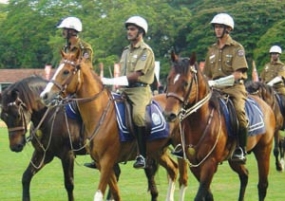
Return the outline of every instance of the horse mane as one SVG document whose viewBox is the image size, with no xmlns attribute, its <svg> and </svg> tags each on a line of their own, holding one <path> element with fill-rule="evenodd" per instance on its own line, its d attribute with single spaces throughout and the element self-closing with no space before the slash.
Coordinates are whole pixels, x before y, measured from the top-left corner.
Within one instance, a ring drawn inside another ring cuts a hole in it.
<svg viewBox="0 0 285 201">
<path fill-rule="evenodd" d="M 28 77 L 14 83 L 2 92 L 3 103 L 5 104 L 9 103 L 11 94 L 18 91 L 20 99 L 24 102 L 27 108 L 27 109 L 31 109 L 32 105 L 35 104 L 35 99 L 39 99 L 39 95 L 40 93 L 45 87 L 48 81 L 43 79 L 42 77 L 35 75 Z"/>
<path fill-rule="evenodd" d="M 212 91 L 212 95 L 210 100 L 209 103 L 210 107 L 217 109 L 215 110 L 220 110 L 220 112 L 222 108 L 220 106 L 219 99 L 223 98 L 222 97 L 221 93 L 218 91 L 214 89 Z"/>
<path fill-rule="evenodd" d="M 268 94 L 273 96 L 275 93 L 275 89 L 274 91 L 273 87 L 269 86 L 266 84 L 262 82 L 258 82 L 248 81 L 245 83 L 246 90 L 251 94 L 259 93 L 257 92 L 261 89 L 265 89 Z"/>
</svg>

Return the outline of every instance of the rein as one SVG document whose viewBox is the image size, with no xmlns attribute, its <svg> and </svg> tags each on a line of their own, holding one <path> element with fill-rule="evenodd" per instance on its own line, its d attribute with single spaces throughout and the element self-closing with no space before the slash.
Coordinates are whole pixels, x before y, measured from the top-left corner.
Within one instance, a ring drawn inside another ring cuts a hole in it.
<svg viewBox="0 0 285 201">
<path fill-rule="evenodd" d="M 69 127 L 69 122 L 68 124 L 66 112 L 64 113 L 65 115 L 65 121 L 68 131 L 68 133 L 70 141 L 71 150 L 76 151 L 74 152 L 79 151 L 87 147 L 92 139 L 95 137 L 98 131 L 105 119 L 107 113 L 110 107 L 112 98 L 109 98 L 108 101 L 107 105 L 105 108 L 103 113 L 100 118 L 99 122 L 96 126 L 91 136 L 88 141 L 84 145 L 77 149 L 74 148 L 71 140 L 72 138 Z M 103 88 L 100 92 L 91 97 L 85 98 L 73 98 L 67 99 L 68 101 L 72 100 L 73 101 L 84 101 L 88 102 L 94 100 L 99 97 L 106 88 Z"/>
<path fill-rule="evenodd" d="M 50 146 L 51 142 L 52 135 L 52 131 L 54 126 L 55 116 L 56 118 L 56 113 L 58 112 L 59 108 L 58 106 L 57 108 L 53 115 L 52 122 L 51 130 L 50 131 L 48 143 L 46 147 L 44 147 L 44 146 L 39 139 L 36 134 L 37 131 L 41 129 L 38 128 L 40 128 L 43 122 L 46 118 L 51 108 L 49 107 L 48 107 L 45 113 L 41 119 L 39 123 L 36 128 L 35 128 L 31 131 L 32 135 L 36 140 L 39 146 L 42 150 L 43 152 L 43 156 L 39 165 L 37 167 L 31 160 L 30 162 L 32 166 L 36 169 L 40 169 L 42 166 L 44 162 L 46 155 L 46 153 Z"/>
</svg>

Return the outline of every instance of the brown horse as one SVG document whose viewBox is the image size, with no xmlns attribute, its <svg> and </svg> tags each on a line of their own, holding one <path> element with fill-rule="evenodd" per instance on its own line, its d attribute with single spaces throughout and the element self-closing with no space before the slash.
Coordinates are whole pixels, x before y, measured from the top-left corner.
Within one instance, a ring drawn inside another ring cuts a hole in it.
<svg viewBox="0 0 285 201">
<path fill-rule="evenodd" d="M 214 200 L 210 187 L 211 182 L 219 164 L 227 159 L 232 169 L 239 175 L 240 181 L 240 188 L 238 200 L 243 201 L 248 179 L 248 172 L 245 166 L 234 162 L 230 160 L 232 152 L 236 147 L 235 137 L 230 137 L 226 125 L 226 120 L 222 112 L 216 92 L 211 90 L 206 79 L 197 66 L 195 55 L 190 58 L 180 58 L 172 52 L 172 66 L 167 79 L 167 101 L 164 113 L 165 117 L 170 121 L 174 121 L 175 119 L 179 118 L 182 130 L 181 137 L 182 146 L 191 170 L 199 182 L 199 188 L 195 198 L 196 201 L 200 201 L 205 200 L 210 201 Z M 263 119 L 265 124 L 266 132 L 260 135 L 248 136 L 247 151 L 254 153 L 258 164 L 259 176 L 258 190 L 259 194 L 259 200 L 264 200 L 266 195 L 268 184 L 269 162 L 275 127 L 275 120 L 273 112 L 269 106 L 261 99 L 257 97 L 253 97 L 255 101 L 259 104 L 263 114 Z"/>
<path fill-rule="evenodd" d="M 274 88 L 262 82 L 255 82 L 250 81 L 246 82 L 246 88 L 249 93 L 253 95 L 256 95 L 263 99 L 266 103 L 270 105 L 274 112 L 276 121 L 276 129 L 274 137 L 274 147 L 273 151 L 275 158 L 275 163 L 277 171 L 284 171 L 284 150 L 285 146 L 284 141 L 284 137 L 281 136 L 280 131 L 280 130 L 284 130 L 284 116 L 282 115 L 280 107 L 277 98 L 278 95 L 274 89 Z"/>
<path fill-rule="evenodd" d="M 53 108 L 47 112 L 47 108 L 45 106 L 40 100 L 40 94 L 48 82 L 39 76 L 30 76 L 11 85 L 0 94 L 1 108 L 1 118 L 6 124 L 8 128 L 10 144 L 10 149 L 15 152 L 21 152 L 26 144 L 26 131 L 27 133 L 29 123 L 32 122 L 33 126 L 30 130 L 31 135 L 27 138 L 31 140 L 34 150 L 33 154 L 29 164 L 22 177 L 22 183 L 23 187 L 22 198 L 23 201 L 30 201 L 30 183 L 34 175 L 41 170 L 44 166 L 52 161 L 54 157 L 58 157 L 61 161 L 64 174 L 64 181 L 69 201 L 73 201 L 74 199 L 73 193 L 74 185 L 74 154 L 79 155 L 86 154 L 86 151 L 83 145 L 81 137 L 83 132 L 81 119 L 75 118 L 70 118 L 66 116 L 64 107 Z M 119 166 L 116 164 L 114 168 L 118 177 L 120 173 Z M 156 189 L 150 189 L 154 197 L 157 194 Z M 149 182 L 152 183 L 153 177 L 150 173 L 150 178 Z M 109 199 L 111 196 L 109 193 Z"/>
<path fill-rule="evenodd" d="M 92 69 L 92 64 L 86 62 L 84 58 L 80 58 L 80 52 L 67 54 L 62 52 L 62 59 L 58 68 L 50 82 L 41 94 L 42 99 L 45 104 L 50 105 L 59 94 L 70 95 L 75 94 L 81 116 L 86 129 L 85 136 L 90 142 L 90 155 L 96 162 L 97 166 L 100 171 L 100 178 L 98 187 L 94 197 L 94 201 L 102 201 L 104 196 L 105 188 L 109 185 L 115 200 L 119 201 L 121 200 L 116 180 L 112 168 L 115 163 L 134 160 L 137 153 L 137 145 L 135 140 L 125 142 L 121 142 L 118 127 L 118 123 L 116 119 L 115 102 L 109 89 L 104 87 L 99 76 L 95 75 Z M 169 177 L 169 186 L 167 200 L 173 200 L 174 186 L 177 175 L 177 163 L 167 154 L 167 148 L 170 143 L 177 144 L 180 139 L 175 133 L 178 129 L 175 122 L 170 124 L 172 137 L 170 135 L 166 138 L 148 141 L 147 146 L 147 157 L 154 159 L 167 170 Z M 183 160 L 179 160 L 180 173 L 180 180 L 182 187 L 186 186 L 187 177 L 186 170 L 186 165 Z M 159 102 L 160 106 L 164 109 L 166 98 L 165 94 L 155 95 L 155 100 Z M 182 195 L 184 195 L 182 190 Z"/>
</svg>

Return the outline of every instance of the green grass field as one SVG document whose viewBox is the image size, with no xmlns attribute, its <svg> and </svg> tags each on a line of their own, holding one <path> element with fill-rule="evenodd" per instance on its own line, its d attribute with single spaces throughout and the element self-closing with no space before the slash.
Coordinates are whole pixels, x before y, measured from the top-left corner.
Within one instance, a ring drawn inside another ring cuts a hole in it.
<svg viewBox="0 0 285 201">
<path fill-rule="evenodd" d="M 17 201 L 21 200 L 22 192 L 21 177 L 29 162 L 33 149 L 29 143 L 21 153 L 17 153 L 11 152 L 9 148 L 8 137 L 6 128 L 0 128 L 0 156 L 1 160 L 0 165 L 0 177 L 1 181 L 0 188 L 0 201 Z M 33 201 L 67 201 L 67 196 L 63 182 L 63 177 L 61 165 L 59 160 L 56 157 L 52 162 L 42 169 L 33 179 L 31 183 L 31 197 Z M 122 173 L 120 178 L 119 185 L 122 200 L 127 201 L 145 201 L 150 200 L 150 196 L 147 190 L 147 185 L 143 170 L 136 170 L 132 168 L 133 161 L 121 166 Z M 75 171 L 75 186 L 74 193 L 76 201 L 89 201 L 93 200 L 94 192 L 96 191 L 99 175 L 99 171 L 89 169 L 83 166 L 83 162 L 90 162 L 90 156 L 79 156 L 76 158 Z M 239 181 L 237 175 L 231 171 L 226 161 L 219 168 L 212 183 L 212 190 L 215 200 L 220 201 L 232 201 L 237 200 L 239 185 Z M 275 170 L 275 164 L 273 154 L 272 154 L 270 166 L 269 182 L 269 186 L 266 200 L 271 201 L 281 201 L 285 200 L 284 188 L 285 184 L 285 173 L 280 173 Z M 255 159 L 253 155 L 249 155 L 247 164 L 250 174 L 248 185 L 245 198 L 246 201 L 254 201 L 258 200 L 257 189 L 257 168 Z M 160 166 L 156 179 L 159 191 L 159 200 L 165 200 L 167 188 L 167 176 L 164 169 Z M 189 186 L 186 193 L 186 200 L 193 200 L 199 185 L 190 172 L 189 177 Z M 179 191 L 177 182 L 177 187 L 175 193 L 176 200 L 178 200 L 178 195 Z"/>
</svg>

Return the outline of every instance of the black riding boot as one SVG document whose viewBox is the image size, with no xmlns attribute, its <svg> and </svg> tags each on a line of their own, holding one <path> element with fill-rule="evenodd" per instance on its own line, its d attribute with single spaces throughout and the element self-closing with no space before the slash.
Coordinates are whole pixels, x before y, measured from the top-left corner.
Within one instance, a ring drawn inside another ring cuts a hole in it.
<svg viewBox="0 0 285 201">
<path fill-rule="evenodd" d="M 84 163 L 84 166 L 89 168 L 96 169 L 97 169 L 97 167 L 95 163 L 95 161 L 93 161 L 89 163 Z"/>
<path fill-rule="evenodd" d="M 139 151 L 140 155 L 136 157 L 136 160 L 133 166 L 133 167 L 138 169 L 147 167 L 146 166 L 146 136 L 146 127 L 137 127 L 137 139 Z"/>
<path fill-rule="evenodd" d="M 246 152 L 247 136 L 248 132 L 246 128 L 241 128 L 240 131 L 238 138 L 238 145 L 239 145 L 234 152 L 232 156 L 232 161 L 235 161 L 244 164 L 246 163 Z"/>
</svg>

